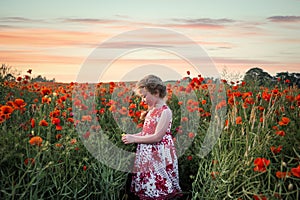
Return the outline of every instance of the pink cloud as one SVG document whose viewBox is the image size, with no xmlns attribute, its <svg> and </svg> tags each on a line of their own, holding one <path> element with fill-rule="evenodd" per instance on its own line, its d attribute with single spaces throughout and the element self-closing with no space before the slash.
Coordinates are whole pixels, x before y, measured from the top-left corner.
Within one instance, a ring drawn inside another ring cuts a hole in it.
<svg viewBox="0 0 300 200">
<path fill-rule="evenodd" d="M 94 46 L 101 40 L 108 37 L 108 34 L 98 33 L 94 33 L 82 31 L 70 31 L 50 29 L 7 29 L 1 31 L 0 36 L 0 41 L 1 45 L 10 46 L 17 46 L 40 47 L 49 47 L 70 46 Z"/>
<path fill-rule="evenodd" d="M 272 16 L 267 18 L 269 21 L 283 23 L 299 23 L 300 21 L 300 16 Z"/>
<path fill-rule="evenodd" d="M 64 22 L 70 23 L 69 22 L 75 23 L 92 24 L 109 24 L 117 22 L 119 22 L 119 20 L 107 19 L 91 18 L 64 18 L 63 21 Z"/>
<path fill-rule="evenodd" d="M 20 50 L 13 51 L 9 51 L 4 50 L 0 51 L 0 61 L 3 62 L 11 64 L 21 64 L 25 65 L 38 64 L 44 63 L 55 64 L 79 64 L 84 61 L 85 57 L 67 56 L 63 56 L 42 54 L 37 52 L 31 51 L 18 51 Z"/>
<path fill-rule="evenodd" d="M 246 59 L 232 58 L 216 57 L 212 57 L 213 61 L 220 64 L 237 64 L 246 65 L 253 64 L 251 65 L 262 64 L 280 64 L 280 63 L 272 61 L 267 60 L 251 59 Z"/>
</svg>

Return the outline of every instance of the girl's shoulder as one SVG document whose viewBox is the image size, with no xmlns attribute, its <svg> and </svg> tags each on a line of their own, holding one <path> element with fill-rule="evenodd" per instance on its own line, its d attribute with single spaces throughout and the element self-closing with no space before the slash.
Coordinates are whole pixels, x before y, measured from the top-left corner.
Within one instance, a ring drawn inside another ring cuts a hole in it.
<svg viewBox="0 0 300 200">
<path fill-rule="evenodd" d="M 167 105 L 163 105 L 161 109 L 163 110 L 167 110 L 171 112 L 173 111 L 168 107 L 170 106 Z"/>
<path fill-rule="evenodd" d="M 163 106 L 159 108 L 155 108 L 151 110 L 150 115 L 160 115 L 163 111 L 170 112 L 171 112 L 171 110 L 167 105 L 163 105 Z"/>
<path fill-rule="evenodd" d="M 170 108 L 169 109 L 168 105 L 163 105 L 162 107 L 158 109 L 158 113 L 161 114 L 163 112 L 165 112 L 169 114 L 172 114 L 172 112 Z"/>
</svg>

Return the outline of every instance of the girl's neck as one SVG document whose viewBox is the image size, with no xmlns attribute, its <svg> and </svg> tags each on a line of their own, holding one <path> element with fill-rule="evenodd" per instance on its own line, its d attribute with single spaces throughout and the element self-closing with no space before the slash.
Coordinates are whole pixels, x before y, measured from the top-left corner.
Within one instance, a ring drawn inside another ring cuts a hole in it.
<svg viewBox="0 0 300 200">
<path fill-rule="evenodd" d="M 153 107 L 155 108 L 159 108 L 163 106 L 164 104 L 165 106 L 165 104 L 164 100 L 160 99 L 160 101 L 159 99 Z"/>
</svg>

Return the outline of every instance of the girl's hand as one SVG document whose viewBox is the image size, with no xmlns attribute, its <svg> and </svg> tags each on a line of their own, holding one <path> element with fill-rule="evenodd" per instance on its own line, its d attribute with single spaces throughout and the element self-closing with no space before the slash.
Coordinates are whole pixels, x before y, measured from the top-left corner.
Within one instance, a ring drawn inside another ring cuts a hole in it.
<svg viewBox="0 0 300 200">
<path fill-rule="evenodd" d="M 131 134 L 124 134 L 122 137 L 122 142 L 123 140 L 124 144 L 127 144 L 134 143 L 134 136 Z"/>
</svg>

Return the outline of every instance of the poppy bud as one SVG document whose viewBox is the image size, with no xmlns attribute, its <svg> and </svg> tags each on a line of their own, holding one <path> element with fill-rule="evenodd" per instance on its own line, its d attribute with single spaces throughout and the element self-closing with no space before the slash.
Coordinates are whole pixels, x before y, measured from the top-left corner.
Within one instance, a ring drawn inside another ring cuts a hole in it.
<svg viewBox="0 0 300 200">
<path fill-rule="evenodd" d="M 291 191 L 293 190 L 293 184 L 291 182 L 288 186 L 288 190 Z"/>
</svg>

